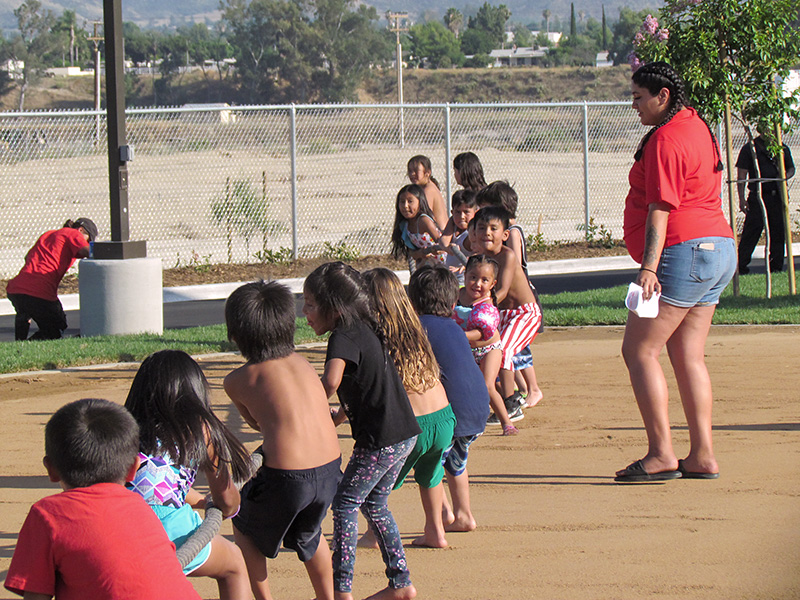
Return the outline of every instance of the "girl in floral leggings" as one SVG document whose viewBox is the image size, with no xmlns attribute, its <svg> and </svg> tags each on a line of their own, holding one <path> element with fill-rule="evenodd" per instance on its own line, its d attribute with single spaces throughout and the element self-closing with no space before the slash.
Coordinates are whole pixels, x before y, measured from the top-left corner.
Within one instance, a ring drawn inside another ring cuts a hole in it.
<svg viewBox="0 0 800 600">
<path fill-rule="evenodd" d="M 333 545 L 334 592 L 337 600 L 353 600 L 352 587 L 358 531 L 357 514 L 360 508 L 376 537 L 385 564 L 389 586 L 371 597 L 404 600 L 416 597 L 416 591 L 412 584 L 399 531 L 388 506 L 388 496 L 407 457 L 413 448 L 420 430 L 408 398 L 394 364 L 376 333 L 377 328 L 361 276 L 356 270 L 340 262 L 322 265 L 309 275 L 304 284 L 304 313 L 310 326 L 318 336 L 331 331 L 322 381 L 329 398 L 338 392 L 341 408 L 332 410 L 332 416 L 337 425 L 348 417 L 355 445 L 332 505 L 334 526 Z"/>
</svg>

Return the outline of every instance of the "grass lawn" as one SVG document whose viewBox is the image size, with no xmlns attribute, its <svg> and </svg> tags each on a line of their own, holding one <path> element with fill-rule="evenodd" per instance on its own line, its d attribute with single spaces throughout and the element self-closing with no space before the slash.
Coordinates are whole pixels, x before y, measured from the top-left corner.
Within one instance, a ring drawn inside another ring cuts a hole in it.
<svg viewBox="0 0 800 600">
<path fill-rule="evenodd" d="M 235 349 L 227 340 L 225 326 L 218 325 L 166 331 L 163 335 L 107 336 L 91 338 L 75 338 L 37 342 L 9 342 L 0 344 L 0 373 L 8 373 L 93 364 L 140 361 L 151 353 L 165 348 L 180 349 L 194 355 L 231 351 Z M 740 278 L 741 296 L 733 297 L 731 286 L 724 293 L 714 318 L 714 324 L 800 324 L 800 296 L 788 296 L 788 277 L 786 273 L 773 275 L 773 298 L 765 299 L 764 275 L 747 275 Z M 541 296 L 546 326 L 624 325 L 628 314 L 623 303 L 628 286 L 619 286 L 614 288 Z M 296 344 L 320 341 L 301 317 L 297 321 Z"/>
</svg>

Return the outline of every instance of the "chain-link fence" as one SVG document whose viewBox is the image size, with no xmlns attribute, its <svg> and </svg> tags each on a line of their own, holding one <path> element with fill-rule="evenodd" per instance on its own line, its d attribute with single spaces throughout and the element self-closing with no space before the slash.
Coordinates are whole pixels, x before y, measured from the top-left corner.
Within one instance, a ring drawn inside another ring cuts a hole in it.
<svg viewBox="0 0 800 600">
<path fill-rule="evenodd" d="M 583 240 L 589 221 L 615 238 L 622 237 L 622 212 L 633 151 L 645 130 L 627 103 L 584 103 L 550 104 L 330 105 L 140 109 L 127 111 L 128 141 L 136 150 L 130 169 L 129 203 L 131 240 L 148 240 L 148 255 L 161 258 L 165 267 L 190 264 L 272 261 L 294 256 L 371 254 L 388 252 L 397 190 L 406 183 L 406 163 L 412 155 L 427 154 L 446 198 L 457 188 L 452 175 L 452 157 L 469 150 L 481 158 L 487 180 L 507 179 L 520 196 L 518 219 L 528 234 L 541 233 L 542 242 Z M 79 216 L 91 217 L 99 226 L 101 240 L 110 236 L 105 114 L 88 111 L 70 112 L 0 113 L 0 210 L 0 277 L 13 276 L 38 235 Z M 743 132 L 736 132 L 735 153 L 743 143 Z"/>
</svg>

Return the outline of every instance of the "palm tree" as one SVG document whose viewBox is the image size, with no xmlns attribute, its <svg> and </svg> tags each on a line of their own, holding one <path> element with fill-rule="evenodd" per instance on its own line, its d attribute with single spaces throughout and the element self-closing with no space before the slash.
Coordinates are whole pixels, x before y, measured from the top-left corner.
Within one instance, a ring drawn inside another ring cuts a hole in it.
<svg viewBox="0 0 800 600">
<path fill-rule="evenodd" d="M 542 14 L 545 20 L 546 27 L 546 31 L 549 35 L 549 21 L 552 13 L 549 9 L 545 9 Z"/>
<path fill-rule="evenodd" d="M 445 26 L 457 37 L 459 37 L 459 33 L 464 21 L 463 14 L 455 8 L 452 7 L 447 9 L 443 19 Z"/>
</svg>

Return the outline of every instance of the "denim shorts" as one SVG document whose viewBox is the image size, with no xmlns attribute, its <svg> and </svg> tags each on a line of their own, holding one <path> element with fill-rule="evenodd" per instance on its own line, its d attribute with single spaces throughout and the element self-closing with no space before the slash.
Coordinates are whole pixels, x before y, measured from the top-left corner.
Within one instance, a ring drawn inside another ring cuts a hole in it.
<svg viewBox="0 0 800 600">
<path fill-rule="evenodd" d="M 675 306 L 685 308 L 716 305 L 722 292 L 732 278 L 737 265 L 735 246 L 732 238 L 722 237 L 704 237 L 694 239 L 667 247 L 663 250 L 657 274 L 661 287 L 661 300 Z"/>
</svg>

